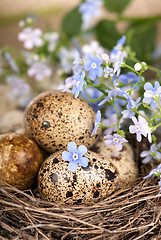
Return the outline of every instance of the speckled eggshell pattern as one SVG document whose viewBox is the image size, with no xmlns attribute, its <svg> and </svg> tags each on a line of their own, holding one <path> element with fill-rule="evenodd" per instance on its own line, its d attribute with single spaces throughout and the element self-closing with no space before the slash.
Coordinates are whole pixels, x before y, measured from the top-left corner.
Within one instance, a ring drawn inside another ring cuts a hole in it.
<svg viewBox="0 0 161 240">
<path fill-rule="evenodd" d="M 68 166 L 69 162 L 62 160 L 62 150 L 52 154 L 52 155 L 44 161 L 39 171 L 38 178 L 38 187 L 41 197 L 45 200 L 57 203 L 64 204 L 75 204 L 82 203 L 87 204 L 97 202 L 105 198 L 111 194 L 115 190 L 117 186 L 118 175 L 116 167 L 107 159 L 105 161 L 104 157 L 98 154 L 88 150 L 84 157 L 87 157 L 89 161 L 87 167 L 82 167 L 78 164 L 78 169 L 74 172 L 68 170 Z"/>
<path fill-rule="evenodd" d="M 32 185 L 35 179 L 37 173 L 42 162 L 42 155 L 40 150 L 37 145 L 37 144 L 27 137 L 25 135 L 16 133 L 12 133 L 8 134 L 0 135 L 0 184 L 3 185 L 7 183 L 17 188 L 22 189 L 26 189 Z"/>
<path fill-rule="evenodd" d="M 102 155 L 107 158 L 117 167 L 119 175 L 119 186 L 122 187 L 126 186 L 129 183 L 135 181 L 138 176 L 138 168 L 135 161 L 134 160 L 134 156 L 132 148 L 130 144 L 128 143 L 124 143 L 123 145 L 123 149 L 120 151 L 116 151 L 115 147 L 114 145 L 110 146 L 107 146 L 104 141 L 105 140 L 103 134 L 95 145 L 94 148 L 96 152 Z"/>
<path fill-rule="evenodd" d="M 91 138 L 90 136 L 94 127 L 95 122 L 96 114 L 93 109 L 89 106 L 87 102 L 79 98 L 75 99 L 73 94 L 65 92 L 63 93 L 59 91 L 49 91 L 41 94 L 34 99 L 27 107 L 25 111 L 25 128 L 28 135 L 38 143 L 42 147 L 49 152 L 54 152 L 65 148 L 69 142 L 74 142 L 78 145 L 84 144 L 88 149 L 96 142 L 101 133 L 100 127 L 97 131 L 97 134 L 94 134 Z"/>
</svg>

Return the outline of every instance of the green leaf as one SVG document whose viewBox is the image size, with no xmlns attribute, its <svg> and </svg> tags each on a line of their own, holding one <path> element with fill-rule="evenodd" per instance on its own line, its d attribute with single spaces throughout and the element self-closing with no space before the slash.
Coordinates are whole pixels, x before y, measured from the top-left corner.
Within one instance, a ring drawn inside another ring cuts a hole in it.
<svg viewBox="0 0 161 240">
<path fill-rule="evenodd" d="M 105 8 L 111 12 L 115 12 L 120 13 L 125 9 L 130 2 L 132 0 L 104 0 L 104 4 Z"/>
<path fill-rule="evenodd" d="M 96 33 L 96 37 L 99 42 L 103 47 L 108 49 L 109 50 L 113 49 L 113 48 L 116 44 L 117 40 L 120 38 L 120 34 L 117 31 L 115 26 L 115 22 L 107 20 L 102 20 L 96 25 L 95 29 Z"/>
<path fill-rule="evenodd" d="M 81 28 L 82 20 L 81 15 L 78 10 L 78 7 L 75 8 L 71 11 L 67 13 L 62 21 L 62 25 L 61 26 L 62 31 L 66 34 L 68 38 L 72 38 L 74 36 L 79 34 Z"/>
<path fill-rule="evenodd" d="M 132 26 L 127 30 L 126 37 L 126 45 L 129 45 L 131 48 L 136 54 L 136 56 L 139 60 L 147 62 L 150 62 L 151 55 L 153 51 L 155 46 L 156 32 L 157 32 L 156 23 L 147 21 Z"/>
</svg>

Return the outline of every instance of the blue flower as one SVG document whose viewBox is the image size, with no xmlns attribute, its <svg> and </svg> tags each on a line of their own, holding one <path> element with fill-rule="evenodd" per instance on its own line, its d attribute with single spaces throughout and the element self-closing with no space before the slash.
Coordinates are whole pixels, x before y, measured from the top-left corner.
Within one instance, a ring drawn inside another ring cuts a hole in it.
<svg viewBox="0 0 161 240">
<path fill-rule="evenodd" d="M 94 128 L 91 134 L 91 138 L 93 135 L 93 134 L 97 132 L 98 126 L 101 120 L 101 113 L 99 109 L 96 114 L 96 119 Z"/>
<path fill-rule="evenodd" d="M 82 95 L 86 100 L 91 107 L 96 111 L 100 109 L 99 102 L 100 104 L 100 100 L 98 101 L 90 101 L 90 97 L 92 99 L 96 99 L 102 96 L 102 92 L 97 89 L 93 87 L 87 87 L 84 92 L 84 88 L 83 91 L 81 93 Z"/>
<path fill-rule="evenodd" d="M 85 79 L 84 81 L 85 76 L 85 72 L 83 71 L 81 74 L 77 73 L 75 74 L 74 78 L 75 82 L 73 86 L 72 93 L 76 94 L 75 95 L 75 98 L 77 98 L 79 94 L 82 90 L 83 89 L 83 85 L 86 84 Z"/>
<path fill-rule="evenodd" d="M 91 17 L 95 16 L 99 16 L 100 12 L 99 8 L 102 4 L 102 1 L 97 1 L 89 0 L 89 1 L 82 3 L 79 8 L 79 12 L 82 13 L 82 17 L 84 21 L 88 21 L 92 18 Z"/>
<path fill-rule="evenodd" d="M 110 53 L 110 58 L 112 59 L 116 59 L 120 58 L 121 50 L 122 47 L 126 40 L 126 37 L 123 35 L 117 42 L 116 46 L 114 47 Z"/>
<path fill-rule="evenodd" d="M 161 171 L 161 164 L 160 164 L 156 167 L 158 168 L 153 169 L 147 176 L 143 177 L 143 179 L 146 179 L 150 177 L 156 176 L 160 177 Z"/>
<path fill-rule="evenodd" d="M 139 80 L 140 82 L 140 77 L 135 74 L 135 73 L 130 72 L 126 74 L 121 74 L 118 78 L 117 80 L 120 82 L 122 82 L 124 84 L 129 84 L 127 85 L 131 84 L 133 88 L 133 84 L 134 86 Z M 139 87 L 140 86 L 137 86 L 133 89 L 137 90 Z M 144 81 L 144 79 L 142 76 L 142 80 Z"/>
<path fill-rule="evenodd" d="M 123 118 L 132 118 L 135 114 L 136 113 L 132 110 L 135 108 L 135 109 L 139 109 L 138 108 L 141 103 L 140 104 L 141 97 L 139 97 L 135 100 L 129 99 L 128 104 L 127 102 L 127 107 L 126 109 L 122 111 Z"/>
<path fill-rule="evenodd" d="M 84 64 L 84 69 L 87 71 L 89 71 L 89 79 L 94 80 L 96 79 L 96 76 L 101 77 L 103 74 L 103 69 L 100 65 L 102 64 L 102 60 L 99 56 L 95 56 L 93 53 L 89 53 L 87 56 L 88 58 L 86 62 Z"/>
<path fill-rule="evenodd" d="M 129 95 L 121 89 L 116 87 L 115 88 L 110 91 L 109 90 L 108 96 L 105 97 L 104 100 L 103 100 L 98 104 L 101 105 L 110 100 L 116 97 L 117 96 L 126 97 L 124 98 L 129 99 Z"/>
<path fill-rule="evenodd" d="M 161 152 L 159 151 L 158 150 L 158 149 L 155 144 L 152 144 L 150 148 L 150 150 L 141 152 L 140 156 L 143 158 L 144 157 L 143 161 L 141 162 L 146 163 L 147 163 L 151 161 L 153 159 L 160 160 L 161 158 Z M 158 145 L 159 149 L 161 146 L 161 141 Z"/>
<path fill-rule="evenodd" d="M 80 145 L 77 151 L 77 146 L 75 142 L 70 142 L 67 146 L 67 150 L 68 148 L 69 152 L 67 151 L 63 151 L 62 155 L 62 159 L 66 161 L 70 161 L 69 166 L 68 164 L 68 169 L 71 171 L 76 171 L 78 167 L 78 163 L 79 164 L 83 167 L 87 167 L 88 163 L 88 158 L 84 157 L 82 157 L 86 152 L 87 154 L 87 149 L 84 145 Z"/>
<path fill-rule="evenodd" d="M 157 107 L 157 103 L 155 99 L 155 98 L 159 98 L 157 97 L 161 98 L 161 87 L 158 81 L 155 81 L 154 88 L 151 83 L 147 82 L 144 86 L 145 91 L 144 96 L 143 102 L 149 104 L 150 104 L 151 108 L 154 109 Z"/>
<path fill-rule="evenodd" d="M 114 75 L 114 69 L 107 66 L 104 68 L 104 77 L 106 78 L 115 76 Z"/>
<path fill-rule="evenodd" d="M 122 146 L 123 148 L 122 144 L 125 142 L 127 142 L 127 140 L 119 135 L 117 134 L 113 134 L 115 135 L 107 135 L 104 137 L 105 141 L 106 144 L 110 146 L 113 145 L 115 145 L 116 150 L 118 151 L 122 150 Z"/>
</svg>

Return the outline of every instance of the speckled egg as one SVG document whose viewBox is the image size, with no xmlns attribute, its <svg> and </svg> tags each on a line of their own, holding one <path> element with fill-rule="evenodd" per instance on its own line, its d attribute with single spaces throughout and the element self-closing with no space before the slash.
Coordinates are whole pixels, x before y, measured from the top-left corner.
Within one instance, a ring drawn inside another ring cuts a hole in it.
<svg viewBox="0 0 161 240">
<path fill-rule="evenodd" d="M 16 133 L 12 133 L 8 134 L 0 135 L 0 184 L 3 185 L 7 183 L 17 188 L 22 189 L 26 189 L 32 185 L 35 179 L 35 177 L 37 173 L 42 162 L 42 155 L 40 150 L 37 145 L 37 144 L 27 137 L 25 135 Z"/>
<path fill-rule="evenodd" d="M 38 187 L 41 197 L 44 199 L 52 202 L 64 204 L 64 203 L 71 204 L 75 204 L 82 203 L 87 204 L 97 202 L 105 198 L 111 194 L 115 190 L 117 186 L 118 174 L 116 167 L 109 161 L 102 156 L 94 152 L 88 150 L 84 157 L 88 158 L 88 167 L 82 167 L 78 164 L 78 169 L 74 172 L 68 170 L 68 162 L 62 160 L 62 150 L 52 154 L 50 157 L 45 160 L 41 167 L 39 171 L 38 178 Z"/>
<path fill-rule="evenodd" d="M 101 132 L 100 127 L 97 131 L 97 134 L 94 134 L 92 137 L 90 136 L 94 127 L 96 114 L 93 109 L 89 106 L 87 102 L 79 98 L 74 98 L 73 94 L 67 92 L 63 93 L 59 91 L 49 91 L 41 94 L 34 99 L 27 107 L 25 111 L 25 128 L 28 135 L 32 138 L 42 147 L 49 152 L 54 152 L 66 148 L 67 144 L 72 141 L 79 145 L 83 144 L 88 148 L 92 146 L 97 140 Z"/>
<path fill-rule="evenodd" d="M 125 186 L 129 183 L 135 181 L 138 176 L 138 168 L 136 163 L 134 160 L 134 156 L 132 148 L 130 144 L 128 143 L 124 143 L 121 151 L 116 151 L 115 147 L 114 145 L 110 146 L 107 146 L 104 141 L 104 136 L 102 135 L 99 140 L 95 145 L 94 148 L 96 152 L 107 158 L 117 167 L 119 175 L 119 186 L 121 187 Z"/>
</svg>

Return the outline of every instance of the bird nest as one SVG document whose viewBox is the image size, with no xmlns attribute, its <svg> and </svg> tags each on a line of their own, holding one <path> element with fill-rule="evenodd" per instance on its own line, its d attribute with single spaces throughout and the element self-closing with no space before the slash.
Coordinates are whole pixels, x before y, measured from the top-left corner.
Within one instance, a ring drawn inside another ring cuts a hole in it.
<svg viewBox="0 0 161 240">
<path fill-rule="evenodd" d="M 134 182 L 129 184 L 123 189 L 119 189 L 111 195 L 98 203 L 95 203 L 91 205 L 61 205 L 45 201 L 41 199 L 36 185 L 27 190 L 22 191 L 10 186 L 0 186 L 0 239 L 19 239 L 30 240 L 40 239 L 76 240 L 85 239 L 96 240 L 100 239 L 117 240 L 148 239 L 159 240 L 161 235 L 161 202 L 160 195 L 158 193 L 159 187 L 156 178 L 143 180 L 143 176 L 149 173 L 151 169 L 155 167 L 153 162 L 143 166 L 139 157 L 141 151 L 147 148 L 147 142 L 143 142 L 141 145 L 132 139 L 130 141 L 133 146 L 135 156 L 135 160 L 139 169 L 140 177 Z"/>
<path fill-rule="evenodd" d="M 157 194 L 158 190 L 155 180 L 141 180 L 141 178 L 134 183 L 123 189 L 117 191 L 111 195 L 111 196 L 96 204 L 87 206 L 87 205 L 64 206 L 49 202 L 43 201 L 39 196 L 35 189 L 23 191 L 17 189 L 10 186 L 0 187 L 0 218 L 1 228 L 0 236 L 4 239 L 76 239 L 88 239 L 92 240 L 103 239 L 136 239 L 160 239 L 161 233 L 160 227 L 161 205 L 161 200 Z"/>
</svg>

